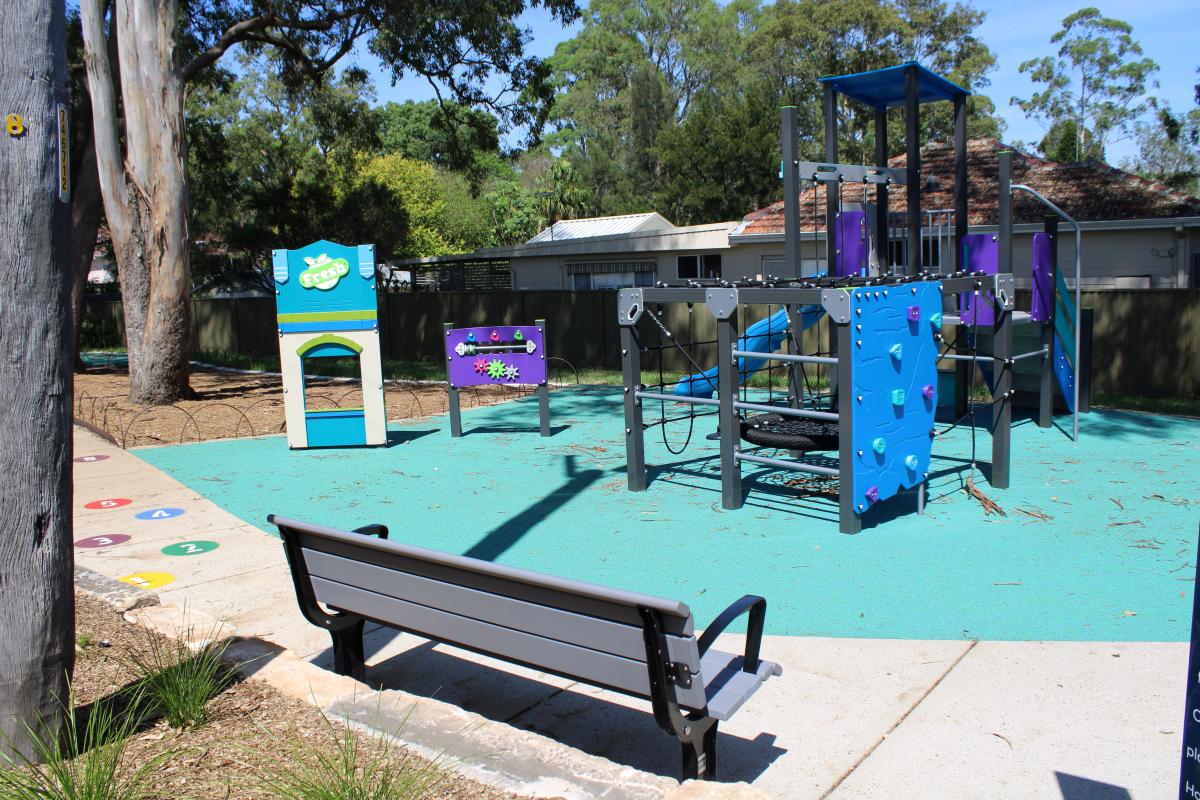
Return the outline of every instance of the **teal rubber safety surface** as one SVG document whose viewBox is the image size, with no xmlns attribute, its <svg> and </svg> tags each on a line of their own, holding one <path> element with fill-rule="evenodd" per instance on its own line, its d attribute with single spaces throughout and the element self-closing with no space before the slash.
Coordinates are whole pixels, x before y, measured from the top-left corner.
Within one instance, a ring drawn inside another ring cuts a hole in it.
<svg viewBox="0 0 1200 800">
<path fill-rule="evenodd" d="M 919 639 L 1186 641 L 1189 635 L 1199 503 L 1200 421 L 1098 410 L 1081 417 L 1081 442 L 1070 442 L 1068 416 L 1046 430 L 1022 419 L 1013 427 L 1011 489 L 992 490 L 985 480 L 991 441 L 983 428 L 974 433 L 980 464 L 973 483 L 1007 513 L 989 515 L 963 488 L 970 471 L 972 429 L 961 425 L 934 442 L 926 513 L 918 517 L 914 492 L 892 498 L 866 513 L 860 535 L 838 533 L 835 484 L 799 473 L 745 467 L 747 500 L 742 510 L 722 511 L 716 443 L 704 439 L 716 426 L 712 416 L 695 419 L 690 447 L 679 457 L 668 454 L 657 426 L 645 431 L 650 484 L 644 494 L 626 491 L 621 387 L 587 386 L 556 391 L 551 396 L 554 437 L 538 436 L 535 397 L 464 411 L 464 437 L 452 440 L 445 414 L 391 426 L 389 447 L 290 451 L 282 435 L 138 449 L 137 455 L 251 524 L 274 534 L 265 517 L 274 513 L 347 529 L 374 522 L 387 524 L 394 540 L 582 580 L 672 597 L 690 604 L 700 627 L 743 593 L 768 598 L 767 631 L 772 634 Z M 665 435 L 676 450 L 684 442 L 689 422 L 669 422 Z M 659 406 L 647 403 L 646 422 L 658 419 Z"/>
</svg>

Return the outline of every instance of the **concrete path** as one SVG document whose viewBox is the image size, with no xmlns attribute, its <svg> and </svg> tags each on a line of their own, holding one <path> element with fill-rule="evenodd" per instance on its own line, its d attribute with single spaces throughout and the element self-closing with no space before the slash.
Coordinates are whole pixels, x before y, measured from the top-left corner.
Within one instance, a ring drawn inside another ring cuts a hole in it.
<svg viewBox="0 0 1200 800">
<path fill-rule="evenodd" d="M 719 747 L 723 780 L 744 782 L 780 798 L 1047 798 L 1113 800 L 1170 797 L 1177 777 L 1187 646 L 1180 643 L 998 642 L 776 637 L 765 640 L 762 653 L 784 665 L 784 677 L 766 685 L 722 732 Z M 646 703 L 376 628 L 367 633 L 369 683 L 386 692 L 344 691 L 326 707 L 364 724 L 391 715 L 405 698 L 430 698 L 400 734 L 430 751 L 468 735 L 472 752 L 462 754 L 468 772 L 519 791 L 563 797 L 662 797 L 676 783 L 678 744 L 656 729 Z M 168 604 L 195 609 L 234 624 L 240 636 L 261 638 L 281 647 L 257 653 L 264 674 L 296 657 L 323 667 L 331 663 L 327 635 L 301 619 L 279 541 L 235 517 L 155 468 L 82 429 L 75 430 L 75 537 L 101 546 L 76 548 L 78 564 L 112 578 L 138 575 Z M 113 499 L 131 501 L 98 508 L 86 506 Z"/>
</svg>

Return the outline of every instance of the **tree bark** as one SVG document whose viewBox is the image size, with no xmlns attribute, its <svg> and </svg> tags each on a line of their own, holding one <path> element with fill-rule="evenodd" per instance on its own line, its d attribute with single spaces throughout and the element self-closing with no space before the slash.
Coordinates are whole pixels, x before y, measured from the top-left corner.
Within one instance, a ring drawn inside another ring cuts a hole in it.
<svg viewBox="0 0 1200 800">
<path fill-rule="evenodd" d="M 124 125 L 125 148 L 122 153 L 116 113 L 116 86 L 105 40 L 103 0 L 84 0 L 80 3 L 89 89 L 92 97 L 97 170 L 119 272 L 125 320 L 130 379 L 129 401 L 144 404 L 164 404 L 188 397 L 190 312 L 188 210 L 183 102 L 184 78 L 176 59 L 175 27 L 178 17 L 177 2 L 149 0 L 116 0 L 113 4 Z"/>
<path fill-rule="evenodd" d="M 31 755 L 28 728 L 56 727 L 67 693 L 67 681 L 73 665 L 74 643 L 71 465 L 72 457 L 69 281 L 68 274 L 68 205 L 59 199 L 59 124 L 56 105 L 68 103 L 65 42 L 65 7 L 60 1 L 7 3 L 0 35 L 0 113 L 21 115 L 25 132 L 0 131 L 0 237 L 5 244 L 6 267 L 0 271 L 0 416 L 0 572 L 0 751 Z"/>
</svg>

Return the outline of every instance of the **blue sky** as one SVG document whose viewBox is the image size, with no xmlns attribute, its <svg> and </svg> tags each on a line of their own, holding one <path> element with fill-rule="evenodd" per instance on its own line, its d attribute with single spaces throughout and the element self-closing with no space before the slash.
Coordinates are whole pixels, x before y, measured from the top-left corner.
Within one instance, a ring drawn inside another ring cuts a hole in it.
<svg viewBox="0 0 1200 800">
<path fill-rule="evenodd" d="M 978 33 L 997 56 L 997 67 L 990 77 L 992 84 L 982 90 L 994 99 L 998 111 L 1007 123 L 1006 140 L 1038 141 L 1043 133 L 1042 127 L 1007 102 L 1012 96 L 1028 97 L 1035 88 L 1017 69 L 1021 61 L 1050 53 L 1049 37 L 1060 28 L 1062 19 L 1087 4 L 1087 0 L 979 0 L 970 4 L 988 14 Z M 1195 41 L 1197 0 L 1144 0 L 1138 3 L 1106 2 L 1093 3 L 1104 15 L 1123 19 L 1133 26 L 1135 39 L 1141 43 L 1147 55 L 1160 64 L 1159 87 L 1154 93 L 1179 111 L 1191 107 L 1200 59 Z M 527 12 L 520 21 L 531 33 L 529 52 L 543 57 L 552 54 L 556 45 L 578 32 L 578 24 L 565 29 L 541 9 Z M 423 80 L 408 78 L 392 87 L 389 74 L 364 57 L 359 63 L 375 71 L 379 101 L 433 98 L 433 92 Z M 1132 141 L 1111 141 L 1108 150 L 1109 160 L 1115 164 L 1136 152 Z M 517 144 L 518 136 L 507 138 L 508 144 Z"/>
</svg>

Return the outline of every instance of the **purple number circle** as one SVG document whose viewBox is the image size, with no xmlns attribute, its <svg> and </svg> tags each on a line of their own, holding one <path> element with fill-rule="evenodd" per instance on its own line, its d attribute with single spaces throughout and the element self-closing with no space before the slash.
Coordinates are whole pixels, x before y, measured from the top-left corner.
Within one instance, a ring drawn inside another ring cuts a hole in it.
<svg viewBox="0 0 1200 800">
<path fill-rule="evenodd" d="M 74 542 L 75 547 L 82 548 L 101 548 L 118 545 L 129 541 L 131 536 L 123 534 L 112 534 L 110 535 L 101 535 L 84 538 Z"/>
</svg>

